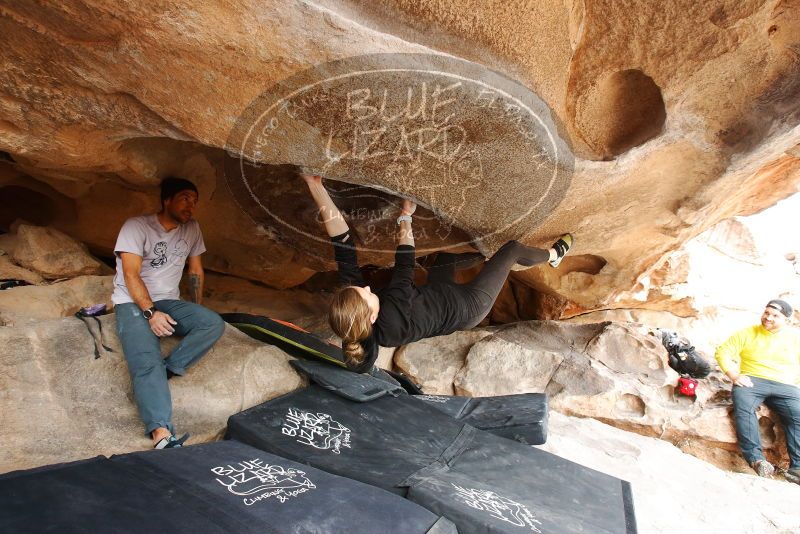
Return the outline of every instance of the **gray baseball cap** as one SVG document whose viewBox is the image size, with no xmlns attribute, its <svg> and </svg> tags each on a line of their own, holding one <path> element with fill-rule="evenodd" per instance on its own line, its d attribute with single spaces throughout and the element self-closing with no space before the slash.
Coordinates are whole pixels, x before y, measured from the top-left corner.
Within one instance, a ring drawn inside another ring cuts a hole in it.
<svg viewBox="0 0 800 534">
<path fill-rule="evenodd" d="M 784 300 L 778 299 L 774 299 L 769 301 L 766 307 L 775 309 L 781 312 L 786 318 L 791 317 L 793 310 L 792 306 Z"/>
</svg>

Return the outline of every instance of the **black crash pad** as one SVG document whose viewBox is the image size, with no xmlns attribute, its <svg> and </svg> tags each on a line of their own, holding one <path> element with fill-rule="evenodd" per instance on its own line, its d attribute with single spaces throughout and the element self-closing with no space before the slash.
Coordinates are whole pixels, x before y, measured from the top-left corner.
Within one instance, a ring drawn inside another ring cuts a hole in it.
<svg viewBox="0 0 800 534">
<path fill-rule="evenodd" d="M 263 342 L 277 346 L 292 356 L 315 360 L 322 360 L 340 367 L 346 367 L 341 347 L 323 341 L 310 332 L 298 326 L 291 323 L 263 316 L 241 313 L 224 313 L 220 316 L 230 324 L 250 336 Z"/>
<path fill-rule="evenodd" d="M 263 316 L 240 313 L 226 313 L 221 316 L 229 323 L 258 340 L 275 345 L 292 355 L 310 361 L 293 363 L 297 368 L 314 382 L 351 400 L 368 401 L 388 393 L 394 395 L 398 393 L 398 388 L 386 384 L 386 372 L 373 368 L 373 376 L 356 374 L 345 370 L 344 359 L 340 348 L 321 340 L 311 333 L 293 324 Z M 477 428 L 531 445 L 545 443 L 547 430 L 547 397 L 543 394 L 524 394 L 470 399 L 463 397 L 428 395 L 419 396 L 453 417 Z M 396 383 L 392 378 L 388 378 L 389 382 Z"/>
<path fill-rule="evenodd" d="M 313 385 L 231 416 L 228 423 L 228 436 L 276 454 L 398 493 L 453 521 L 461 534 L 538 532 L 553 533 L 631 534 L 637 532 L 629 483 L 537 449 L 479 430 L 460 422 L 413 396 L 383 397 L 367 403 L 353 402 Z"/>
<path fill-rule="evenodd" d="M 547 437 L 548 408 L 547 395 L 539 393 L 528 393 L 491 397 L 478 397 L 474 398 L 440 395 L 415 395 L 415 399 L 422 400 L 439 410 L 462 422 L 491 433 L 530 445 L 545 444 Z"/>
<path fill-rule="evenodd" d="M 287 460 L 234 441 L 228 441 L 167 450 L 142 452 L 15 472 L 0 476 L 0 532 L 31 533 L 49 532 L 70 533 L 139 533 L 151 531 L 192 534 L 255 533 L 358 533 L 393 532 L 397 533 L 456 534 L 453 524 L 413 503 L 379 489 Z"/>
<path fill-rule="evenodd" d="M 547 420 L 547 396 L 539 393 L 530 393 L 492 397 L 473 398 L 438 395 L 416 395 L 415 398 L 427 402 L 432 406 L 458 420 L 480 429 L 527 444 L 542 444 L 546 442 Z M 373 368 L 370 374 L 358 374 L 322 361 L 292 360 L 292 365 L 316 384 L 347 399 L 360 402 L 367 402 L 388 394 L 396 396 L 407 392 L 391 375 L 378 368 Z"/>
<path fill-rule="evenodd" d="M 385 395 L 394 395 L 407 394 L 405 389 L 389 375 L 377 368 L 373 368 L 370 374 L 361 374 L 331 365 L 326 362 L 303 360 L 291 360 L 291 365 L 299 372 L 306 376 L 313 382 L 324 388 L 353 401 L 362 402 L 367 402 Z"/>
</svg>

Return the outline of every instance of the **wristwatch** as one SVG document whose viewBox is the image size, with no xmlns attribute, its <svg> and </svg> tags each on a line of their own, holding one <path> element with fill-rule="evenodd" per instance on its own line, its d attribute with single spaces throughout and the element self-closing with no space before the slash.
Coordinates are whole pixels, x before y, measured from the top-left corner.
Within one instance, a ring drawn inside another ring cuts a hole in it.
<svg viewBox="0 0 800 534">
<path fill-rule="evenodd" d="M 157 310 L 155 306 L 151 306 L 151 307 L 142 311 L 142 314 L 145 319 L 149 321 Z"/>
<path fill-rule="evenodd" d="M 409 215 L 403 214 L 405 215 L 400 215 L 397 219 L 397 224 L 400 225 L 402 221 L 407 221 L 410 223 L 412 222 L 412 218 L 411 215 Z"/>
</svg>

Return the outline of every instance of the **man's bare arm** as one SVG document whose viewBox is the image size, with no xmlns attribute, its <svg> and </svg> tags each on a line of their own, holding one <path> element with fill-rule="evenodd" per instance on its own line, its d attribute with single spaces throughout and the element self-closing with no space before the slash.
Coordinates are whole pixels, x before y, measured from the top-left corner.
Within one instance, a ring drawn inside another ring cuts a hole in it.
<svg viewBox="0 0 800 534">
<path fill-rule="evenodd" d="M 122 262 L 123 272 L 126 286 L 129 294 L 133 300 L 139 307 L 140 309 L 145 310 L 153 306 L 153 302 L 145 285 L 140 276 L 142 263 L 142 257 L 132 253 L 122 252 L 120 255 Z"/>
<path fill-rule="evenodd" d="M 122 261 L 123 273 L 128 292 L 136 305 L 142 310 L 150 309 L 153 305 L 153 302 L 148 290 L 141 278 L 141 274 L 142 257 L 132 253 L 121 252 L 120 255 Z M 165 337 L 171 335 L 174 331 L 173 325 L 178 324 L 168 314 L 158 311 L 156 311 L 148 323 L 154 334 L 160 337 Z"/>
<path fill-rule="evenodd" d="M 189 292 L 189 296 L 191 301 L 198 304 L 202 303 L 203 288 L 204 280 L 204 272 L 200 256 L 188 257 Z"/>
</svg>

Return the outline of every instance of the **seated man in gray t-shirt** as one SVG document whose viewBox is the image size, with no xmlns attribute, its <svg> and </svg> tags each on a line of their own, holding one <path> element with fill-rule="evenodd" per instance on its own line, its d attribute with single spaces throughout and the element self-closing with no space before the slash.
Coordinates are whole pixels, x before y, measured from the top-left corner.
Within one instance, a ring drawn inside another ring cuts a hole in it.
<svg viewBox="0 0 800 534">
<path fill-rule="evenodd" d="M 198 190 L 191 181 L 168 177 L 161 184 L 162 209 L 159 213 L 131 218 L 124 223 L 115 245 L 116 269 L 112 299 L 116 316 L 117 328 L 132 379 L 135 399 L 147 433 L 153 440 L 155 449 L 180 447 L 188 436 L 176 439 L 172 422 L 172 402 L 167 380 L 175 375 L 183 375 L 188 367 L 201 358 L 224 332 L 224 322 L 218 314 L 200 305 L 204 276 L 200 255 L 206 250 L 198 222 L 191 217 L 198 201 Z M 159 339 L 174 334 L 185 337 L 166 359 L 161 358 Z M 179 299 L 179 284 L 188 257 L 191 303 Z"/>
</svg>

